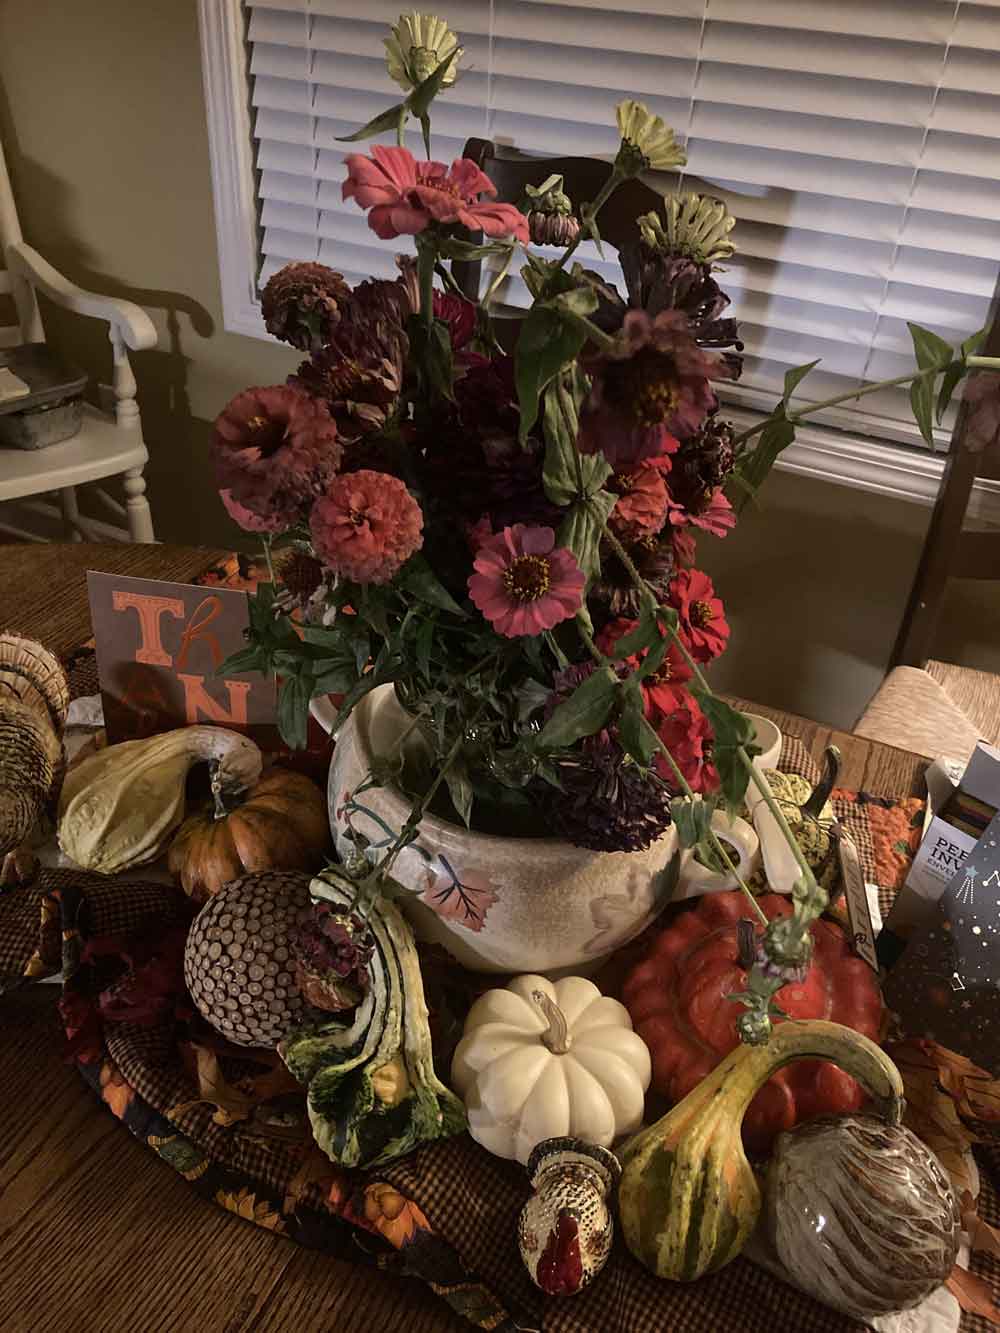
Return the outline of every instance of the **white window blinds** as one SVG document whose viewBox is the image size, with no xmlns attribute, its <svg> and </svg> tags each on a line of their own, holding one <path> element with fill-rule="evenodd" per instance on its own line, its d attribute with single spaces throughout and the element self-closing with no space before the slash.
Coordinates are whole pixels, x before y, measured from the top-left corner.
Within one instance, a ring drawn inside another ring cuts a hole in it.
<svg viewBox="0 0 1000 1333">
<path fill-rule="evenodd" d="M 908 319 L 956 343 L 984 324 L 1000 261 L 1000 0 L 622 0 L 617 6 L 587 0 L 443 0 L 438 6 L 465 46 L 462 78 L 434 103 L 435 156 L 449 161 L 472 134 L 543 155 L 612 156 L 616 148 L 613 107 L 624 96 L 640 97 L 672 125 L 690 157 L 683 184 L 723 197 L 738 219 L 736 252 L 722 280 L 742 325 L 748 361 L 737 393 L 749 405 L 770 405 L 788 367 L 822 357 L 802 392 L 818 401 L 862 383 L 904 374 L 912 363 Z M 399 95 L 383 68 L 382 36 L 400 11 L 400 0 L 247 0 L 262 239 L 261 280 L 291 259 L 320 259 L 354 279 L 393 272 L 394 246 L 378 241 L 355 205 L 339 199 L 346 147 L 336 138 L 357 128 Z M 905 390 L 885 390 L 834 416 L 834 422 L 906 442 L 915 439 Z M 617 268 L 584 246 L 581 257 L 614 280 Z M 517 305 L 527 297 L 517 277 L 507 283 L 503 299 Z"/>
</svg>

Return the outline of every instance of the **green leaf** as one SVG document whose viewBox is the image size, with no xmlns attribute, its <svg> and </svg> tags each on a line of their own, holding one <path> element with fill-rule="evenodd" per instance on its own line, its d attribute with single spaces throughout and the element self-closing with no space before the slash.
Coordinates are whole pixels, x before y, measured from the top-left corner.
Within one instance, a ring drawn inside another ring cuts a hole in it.
<svg viewBox="0 0 1000 1333">
<path fill-rule="evenodd" d="M 582 455 L 577 448 L 577 405 L 570 390 L 555 380 L 546 388 L 544 396 L 544 433 L 546 440 L 546 451 L 543 470 L 543 480 L 547 497 L 555 504 L 565 506 L 576 500 L 589 498 L 597 493 L 611 474 L 612 469 L 603 454 Z"/>
<path fill-rule="evenodd" d="M 427 560 L 422 554 L 418 553 L 407 562 L 400 576 L 401 584 L 404 588 L 422 601 L 451 613 L 463 619 L 467 618 L 466 613 L 451 595 L 440 581 Z"/>
<path fill-rule="evenodd" d="M 543 303 L 543 307 L 553 309 L 562 314 L 584 318 L 595 311 L 598 306 L 598 297 L 595 291 L 589 286 L 579 286 L 568 290 L 548 299 Z"/>
<path fill-rule="evenodd" d="M 642 766 L 648 766 L 659 749 L 657 736 L 645 717 L 643 694 L 637 678 L 632 677 L 624 683 L 624 703 L 616 724 L 619 740 L 624 750 Z"/>
<path fill-rule="evenodd" d="M 413 356 L 420 373 L 423 392 L 432 399 L 440 397 L 453 402 L 453 361 L 449 327 L 442 321 L 434 318 L 429 329 L 417 315 L 411 315 L 407 325 L 407 329 Z"/>
<path fill-rule="evenodd" d="M 743 482 L 750 487 L 752 492 L 757 490 L 766 478 L 777 458 L 795 439 L 795 425 L 784 416 L 782 408 L 780 415 L 776 414 L 770 419 L 759 437 L 755 448 L 740 461 L 739 470 Z"/>
<path fill-rule="evenodd" d="M 918 367 L 924 369 L 933 366 L 945 367 L 954 357 L 954 352 L 951 346 L 936 334 L 912 322 L 907 323 L 913 341 L 914 351 Z"/>
<path fill-rule="evenodd" d="M 934 404 L 934 392 L 931 377 L 912 380 L 910 388 L 910 402 L 912 411 L 923 438 L 930 448 L 934 449 L 934 443 L 932 415 Z"/>
<path fill-rule="evenodd" d="M 221 677 L 248 672 L 258 672 L 266 670 L 267 666 L 266 659 L 267 655 L 263 649 L 255 645 L 238 651 L 228 656 L 215 671 L 215 675 Z"/>
<path fill-rule="evenodd" d="M 686 849 L 695 847 L 706 839 L 710 831 L 714 804 L 711 800 L 694 800 L 685 797 L 675 799 L 671 804 L 671 812 L 678 836 L 680 847 Z"/>
<path fill-rule="evenodd" d="M 578 686 L 569 697 L 557 706 L 539 736 L 538 743 L 542 748 L 551 749 L 569 748 L 580 738 L 592 735 L 601 729 L 609 719 L 618 697 L 620 681 L 608 667 L 598 669 Z"/>
<path fill-rule="evenodd" d="M 309 703 L 313 690 L 313 683 L 311 675 L 300 674 L 283 678 L 279 690 L 277 705 L 277 720 L 280 733 L 286 744 L 292 749 L 302 749 L 306 746 L 309 709 Z"/>
<path fill-rule="evenodd" d="M 516 689 L 517 705 L 517 718 L 519 723 L 523 723 L 529 720 L 531 715 L 546 705 L 552 693 L 551 687 L 543 684 L 531 677 L 527 677 Z"/>
<path fill-rule="evenodd" d="M 962 342 L 960 346 L 960 352 L 964 358 L 978 354 L 989 334 L 990 326 L 985 326 Z"/>
<path fill-rule="evenodd" d="M 939 426 L 949 405 L 955 389 L 966 372 L 965 360 L 955 360 L 947 367 L 942 376 L 938 392 L 935 413 L 936 422 Z"/>
<path fill-rule="evenodd" d="M 567 324 L 558 312 L 537 304 L 531 309 L 521 329 L 515 351 L 515 378 L 520 408 L 519 439 L 524 442 L 537 420 L 541 393 L 565 365 L 577 357 L 585 342 L 585 333 Z"/>
<path fill-rule="evenodd" d="M 406 106 L 416 116 L 422 118 L 426 115 L 433 99 L 440 91 L 445 77 L 451 65 L 460 52 L 457 45 L 409 95 L 406 100 Z"/>
<path fill-rule="evenodd" d="M 418 670 L 422 676 L 429 679 L 431 667 L 431 651 L 436 629 L 436 621 L 432 616 L 423 621 L 418 630 L 415 645 L 415 656 Z"/>
<path fill-rule="evenodd" d="M 784 389 L 782 399 L 782 405 L 786 408 L 796 388 L 803 378 L 814 368 L 819 364 L 819 358 L 811 362 L 791 369 L 786 372 L 784 378 Z"/>
<path fill-rule="evenodd" d="M 496 255 L 506 257 L 512 248 L 510 243 L 503 241 L 485 242 L 478 245 L 458 237 L 443 237 L 438 243 L 438 253 L 443 258 L 471 261 L 479 260 Z"/>
<path fill-rule="evenodd" d="M 360 674 L 352 662 L 341 661 L 335 663 L 317 666 L 313 680 L 312 694 L 323 694 L 330 693 L 345 694 L 351 690 L 358 680 Z"/>
<path fill-rule="evenodd" d="M 605 491 L 600 491 L 586 500 L 575 503 L 560 526 L 557 535 L 558 544 L 571 551 L 589 581 L 600 572 L 600 544 L 605 522 L 617 500 L 617 496 Z"/>
<path fill-rule="evenodd" d="M 464 761 L 457 757 L 446 770 L 444 775 L 452 803 L 468 829 L 470 825 L 471 813 L 474 797 L 474 791 Z"/>
<path fill-rule="evenodd" d="M 616 642 L 613 656 L 617 661 L 640 653 L 663 641 L 669 645 L 670 637 L 669 631 L 676 628 L 678 621 L 678 614 L 672 607 L 662 606 L 657 608 L 655 617 L 647 607 L 643 608 L 638 623 L 635 628 Z"/>
<path fill-rule="evenodd" d="M 739 753 L 740 748 L 745 749 L 750 757 L 759 752 L 755 744 L 755 729 L 750 720 L 719 697 L 694 687 L 693 693 L 712 727 L 714 735 L 713 759 L 720 776 L 722 795 L 730 808 L 735 808 L 743 801 L 749 780 L 749 773 Z"/>
<path fill-rule="evenodd" d="M 399 125 L 401 116 L 405 118 L 406 108 L 406 102 L 395 104 L 376 116 L 361 128 L 352 134 L 343 136 L 336 136 L 338 142 L 354 142 L 375 137 L 390 130 L 395 130 Z"/>
</svg>

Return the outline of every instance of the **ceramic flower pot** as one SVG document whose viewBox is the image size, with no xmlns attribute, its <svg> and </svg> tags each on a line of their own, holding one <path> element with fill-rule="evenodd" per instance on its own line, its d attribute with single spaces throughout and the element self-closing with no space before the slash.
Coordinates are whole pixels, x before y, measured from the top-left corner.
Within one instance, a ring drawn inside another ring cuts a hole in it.
<svg viewBox="0 0 1000 1333">
<path fill-rule="evenodd" d="M 548 972 L 592 966 L 640 933 L 669 901 L 666 871 L 677 847 L 673 828 L 645 851 L 603 853 L 577 847 L 561 839 L 483 835 L 429 814 L 421 821 L 418 839 L 396 859 L 392 877 L 407 891 L 400 903 L 420 937 L 441 943 L 459 963 L 471 969 L 494 972 Z M 411 809 L 409 800 L 391 786 L 358 791 L 377 756 L 391 753 L 407 721 L 391 685 L 373 690 L 357 707 L 337 737 L 329 784 L 330 818 L 339 853 L 353 850 L 346 835 L 347 821 L 374 844 L 387 843 L 400 829 Z"/>
</svg>

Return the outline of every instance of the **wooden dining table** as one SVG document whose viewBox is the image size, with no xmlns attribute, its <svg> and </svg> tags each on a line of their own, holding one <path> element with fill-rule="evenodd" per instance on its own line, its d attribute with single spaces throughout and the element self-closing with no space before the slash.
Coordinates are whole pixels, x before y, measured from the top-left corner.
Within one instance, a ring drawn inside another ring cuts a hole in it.
<svg viewBox="0 0 1000 1333">
<path fill-rule="evenodd" d="M 251 1226 L 192 1193 L 182 1177 L 130 1136 L 63 1059 L 54 985 L 35 985 L 0 998 L 0 1332 L 94 1333 L 196 1330 L 200 1333 L 375 1333 L 406 1328 L 407 1333 L 454 1333 L 468 1326 L 419 1282 L 300 1248 L 285 1238 Z M 0 629 L 16 629 L 67 656 L 90 636 L 85 575 L 87 569 L 189 581 L 219 561 L 225 552 L 173 546 L 76 545 L 0 546 Z M 841 785 L 883 795 L 919 794 L 925 758 L 856 737 L 759 702 L 735 701 L 774 720 L 784 733 L 798 737 L 817 760 L 831 742 L 842 751 Z"/>
</svg>

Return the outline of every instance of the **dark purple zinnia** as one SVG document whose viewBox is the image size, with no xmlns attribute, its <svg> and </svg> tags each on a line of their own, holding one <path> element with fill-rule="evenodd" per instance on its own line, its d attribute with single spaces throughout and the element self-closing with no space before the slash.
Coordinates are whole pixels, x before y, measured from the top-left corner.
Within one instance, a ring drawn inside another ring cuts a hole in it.
<svg viewBox="0 0 1000 1333">
<path fill-rule="evenodd" d="M 657 774 L 639 767 L 606 731 L 583 741 L 578 751 L 557 763 L 557 770 L 562 790 L 552 789 L 547 802 L 553 823 L 560 834 L 576 845 L 599 851 L 637 851 L 647 847 L 665 832 L 671 821 L 669 791 Z"/>
<path fill-rule="evenodd" d="M 261 292 L 261 305 L 265 326 L 272 335 L 304 351 L 310 351 L 326 342 L 339 320 L 341 303 L 350 297 L 350 288 L 341 274 L 322 264 L 310 262 L 298 262 L 286 265 L 271 277 Z"/>
</svg>

